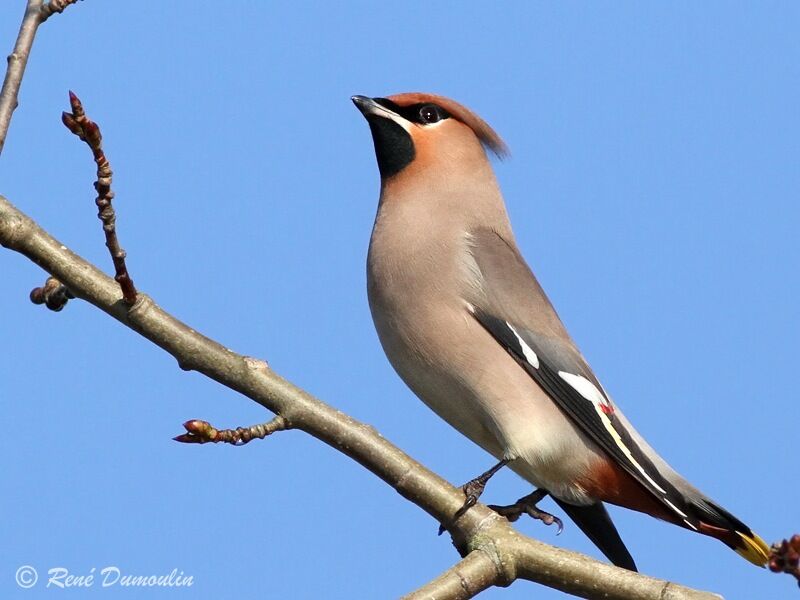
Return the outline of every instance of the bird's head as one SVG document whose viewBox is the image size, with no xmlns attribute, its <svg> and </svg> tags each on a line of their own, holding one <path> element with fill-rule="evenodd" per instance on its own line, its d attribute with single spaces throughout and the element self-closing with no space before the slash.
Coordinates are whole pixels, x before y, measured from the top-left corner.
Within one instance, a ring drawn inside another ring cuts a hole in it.
<svg viewBox="0 0 800 600">
<path fill-rule="evenodd" d="M 382 98 L 371 98 L 357 95 L 351 98 L 368 122 L 372 133 L 379 170 L 384 181 L 402 172 L 430 169 L 434 168 L 441 172 L 449 172 L 458 169 L 469 168 L 471 164 L 486 161 L 486 147 L 502 158 L 509 152 L 505 144 L 486 122 L 461 104 L 441 96 L 423 93 L 405 93 Z"/>
</svg>

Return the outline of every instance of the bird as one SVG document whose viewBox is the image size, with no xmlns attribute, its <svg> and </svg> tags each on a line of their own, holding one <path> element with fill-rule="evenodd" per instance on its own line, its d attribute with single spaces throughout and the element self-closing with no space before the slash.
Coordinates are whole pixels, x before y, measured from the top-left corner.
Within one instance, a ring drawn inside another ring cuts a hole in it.
<svg viewBox="0 0 800 600">
<path fill-rule="evenodd" d="M 636 572 L 636 564 L 607 512 L 606 502 L 637 511 L 719 540 L 756 566 L 766 566 L 770 548 L 744 523 L 681 477 L 637 432 L 598 380 L 519 250 L 488 153 L 506 157 L 509 148 L 487 123 L 467 107 L 443 96 L 427 93 L 403 93 L 384 97 L 352 96 L 352 100 L 369 125 L 381 180 L 379 200 L 367 257 L 367 288 L 370 310 L 382 348 L 394 369 L 410 389 L 440 417 L 500 462 L 463 486 L 466 499 L 453 522 L 476 503 L 490 477 L 506 466 L 535 487 L 534 492 L 507 507 L 492 507 L 512 521 L 524 513 L 561 527 L 560 519 L 535 507 L 548 494 L 613 564 Z"/>
</svg>

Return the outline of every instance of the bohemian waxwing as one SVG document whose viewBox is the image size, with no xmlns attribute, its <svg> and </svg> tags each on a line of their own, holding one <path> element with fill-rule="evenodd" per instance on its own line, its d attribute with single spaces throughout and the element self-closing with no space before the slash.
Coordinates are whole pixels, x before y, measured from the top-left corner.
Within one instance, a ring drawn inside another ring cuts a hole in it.
<svg viewBox="0 0 800 600">
<path fill-rule="evenodd" d="M 442 418 L 501 462 L 463 487 L 468 499 L 454 519 L 475 503 L 489 477 L 506 465 L 539 489 L 511 506 L 495 508 L 513 520 L 524 512 L 550 523 L 561 521 L 535 508 L 535 503 L 548 493 L 614 564 L 636 571 L 636 566 L 602 503 L 608 502 L 642 512 L 720 540 L 753 563 L 764 567 L 770 549 L 750 528 L 684 480 L 645 442 L 610 398 L 575 345 L 550 302 L 517 248 L 504 204 L 485 147 L 502 157 L 507 147 L 487 123 L 459 103 L 433 94 L 409 93 L 380 98 L 352 97 L 371 129 L 381 180 L 380 200 L 368 252 L 368 298 L 374 322 L 386 356 L 406 384 Z"/>
</svg>

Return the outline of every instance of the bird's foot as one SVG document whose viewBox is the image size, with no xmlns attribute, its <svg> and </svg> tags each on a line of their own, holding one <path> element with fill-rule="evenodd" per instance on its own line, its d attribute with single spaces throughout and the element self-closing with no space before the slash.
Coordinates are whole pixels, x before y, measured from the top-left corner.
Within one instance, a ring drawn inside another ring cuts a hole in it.
<svg viewBox="0 0 800 600">
<path fill-rule="evenodd" d="M 532 518 L 542 521 L 546 525 L 557 524 L 557 535 L 563 531 L 563 522 L 557 517 L 538 508 L 536 504 L 547 495 L 547 491 L 537 489 L 532 493 L 518 500 L 513 504 L 505 506 L 489 505 L 490 508 L 511 522 L 517 521 L 522 515 L 526 514 Z"/>
<path fill-rule="evenodd" d="M 461 488 L 466 496 L 464 504 L 458 509 L 453 518 L 453 522 L 465 514 L 468 509 L 475 505 L 484 491 L 486 485 L 490 478 L 502 468 L 507 465 L 509 461 L 504 459 L 487 471 L 463 485 Z M 446 529 L 445 524 L 441 524 L 438 533 L 440 536 Z"/>
</svg>

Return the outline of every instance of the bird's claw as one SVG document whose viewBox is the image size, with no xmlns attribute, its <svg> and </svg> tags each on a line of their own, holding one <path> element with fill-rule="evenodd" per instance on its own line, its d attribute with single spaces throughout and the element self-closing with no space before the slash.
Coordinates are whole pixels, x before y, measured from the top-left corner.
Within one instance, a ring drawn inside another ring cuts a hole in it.
<svg viewBox="0 0 800 600">
<path fill-rule="evenodd" d="M 551 514 L 539 509 L 536 505 L 547 493 L 542 490 L 537 490 L 531 494 L 520 499 L 513 504 L 505 506 L 489 505 L 490 508 L 511 522 L 515 522 L 524 514 L 541 521 L 548 526 L 555 524 L 557 527 L 557 535 L 561 534 L 563 530 L 563 523 L 561 519 Z"/>
<path fill-rule="evenodd" d="M 463 485 L 461 488 L 465 495 L 465 500 L 462 506 L 456 512 L 452 520 L 454 522 L 466 513 L 468 509 L 472 507 L 476 504 L 483 493 L 487 483 L 491 477 L 509 462 L 504 459 L 487 471 Z M 440 524 L 438 535 L 441 536 L 446 529 L 445 524 Z"/>
<path fill-rule="evenodd" d="M 469 482 L 462 487 L 462 489 L 465 495 L 465 501 L 461 508 L 455 513 L 454 520 L 456 520 L 464 514 L 465 514 L 467 510 L 476 504 L 483 493 L 486 485 L 486 481 L 476 479 Z"/>
<path fill-rule="evenodd" d="M 453 517 L 453 523 L 466 513 L 468 509 L 472 507 L 477 503 L 485 488 L 486 481 L 481 481 L 479 477 L 462 486 L 462 490 L 466 497 L 464 503 L 456 512 Z M 445 524 L 440 524 L 438 535 L 441 536 L 446 529 Z"/>
</svg>

